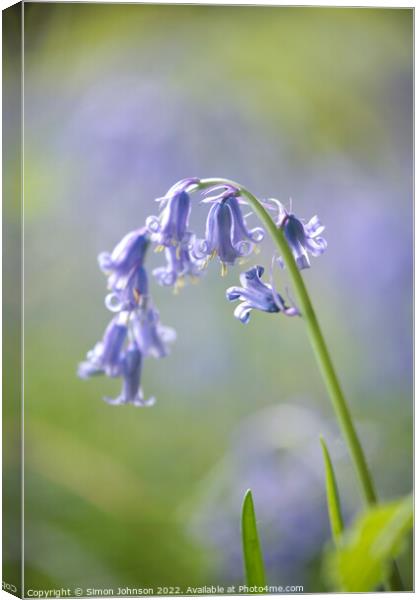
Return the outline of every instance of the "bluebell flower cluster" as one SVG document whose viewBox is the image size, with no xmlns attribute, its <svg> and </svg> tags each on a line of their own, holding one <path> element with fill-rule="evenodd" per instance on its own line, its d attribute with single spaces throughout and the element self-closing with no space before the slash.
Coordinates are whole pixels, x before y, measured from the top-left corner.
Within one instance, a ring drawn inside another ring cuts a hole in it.
<svg viewBox="0 0 420 600">
<path fill-rule="evenodd" d="M 144 399 L 141 382 L 144 358 L 164 358 L 169 352 L 169 347 L 176 337 L 174 330 L 161 324 L 159 313 L 154 304 L 149 289 L 149 279 L 145 261 L 149 246 L 153 245 L 156 252 L 162 252 L 166 262 L 151 272 L 159 285 L 169 287 L 176 291 L 184 285 L 187 277 L 194 281 L 202 275 L 212 259 L 217 258 L 222 265 L 222 274 L 226 273 L 227 267 L 240 263 L 252 255 L 264 238 L 265 232 L 261 227 L 250 228 L 241 207 L 249 206 L 239 187 L 229 183 L 213 186 L 197 178 L 187 178 L 175 183 L 162 198 L 158 198 L 159 213 L 146 219 L 144 227 L 131 231 L 119 242 L 112 252 L 101 252 L 98 257 L 99 268 L 107 275 L 108 292 L 104 303 L 113 316 L 101 339 L 88 353 L 85 361 L 79 363 L 78 374 L 83 379 L 102 374 L 112 378 L 122 378 L 122 391 L 116 398 L 104 398 L 110 404 L 132 404 L 136 406 L 151 406 L 155 398 Z M 248 323 L 252 310 L 288 316 L 300 315 L 298 308 L 284 299 L 274 286 L 272 269 L 269 283 L 263 281 L 264 266 L 256 265 L 248 269 L 240 275 L 241 286 L 229 287 L 225 294 L 229 301 L 239 301 L 233 315 L 243 323 Z M 327 244 L 321 234 L 324 228 L 316 216 L 306 223 L 287 210 L 277 199 L 260 200 L 269 212 L 276 211 L 273 219 L 278 227 L 282 229 L 298 267 L 302 269 L 310 267 L 309 255 L 318 256 L 325 251 Z M 206 220 L 204 236 L 199 238 L 190 228 L 191 194 L 203 190 L 201 204 L 210 205 Z"/>
<path fill-rule="evenodd" d="M 168 344 L 175 339 L 175 332 L 171 328 L 165 327 L 160 323 L 159 314 L 153 304 L 149 291 L 148 276 L 144 264 L 145 255 L 150 242 L 148 231 L 144 228 L 128 233 L 115 248 L 112 253 L 103 252 L 98 257 L 99 266 L 107 276 L 109 293 L 105 299 L 105 305 L 115 315 L 106 329 L 102 338 L 87 355 L 86 360 L 78 365 L 78 376 L 84 379 L 97 375 L 104 374 L 112 378 L 119 377 L 123 380 L 121 394 L 115 398 L 105 397 L 105 401 L 112 405 L 129 404 L 136 406 L 152 406 L 155 398 L 145 399 L 141 388 L 141 377 L 144 358 L 151 356 L 157 358 L 165 357 L 169 351 Z"/>
</svg>

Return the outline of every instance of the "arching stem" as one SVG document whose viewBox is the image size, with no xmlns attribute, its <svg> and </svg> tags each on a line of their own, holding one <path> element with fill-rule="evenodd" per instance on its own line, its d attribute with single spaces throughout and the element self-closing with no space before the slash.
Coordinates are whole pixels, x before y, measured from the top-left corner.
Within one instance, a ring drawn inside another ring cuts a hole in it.
<svg viewBox="0 0 420 600">
<path fill-rule="evenodd" d="M 294 287 L 298 302 L 298 306 L 306 323 L 309 337 L 313 349 L 336 416 L 350 453 L 358 479 L 364 501 L 368 505 L 376 504 L 376 494 L 373 482 L 361 444 L 359 439 L 345 398 L 315 312 L 300 271 L 297 266 L 282 229 L 277 227 L 268 212 L 257 198 L 242 185 L 228 179 L 208 178 L 200 180 L 197 189 L 204 189 L 217 185 L 229 185 L 237 189 L 240 193 L 246 199 L 269 233 L 281 255 L 289 271 Z M 402 589 L 402 585 L 396 565 L 391 580 L 391 589 Z"/>
<path fill-rule="evenodd" d="M 275 224 L 268 212 L 256 197 L 241 185 L 229 180 L 217 179 L 203 179 L 200 186 L 204 188 L 214 185 L 225 183 L 236 187 L 247 200 L 269 233 L 282 256 L 292 279 L 298 301 L 299 308 L 306 323 L 311 343 L 338 420 L 347 443 L 356 469 L 364 498 L 367 504 L 372 504 L 377 500 L 372 480 L 360 442 L 356 433 L 354 425 L 329 353 L 307 290 L 300 272 L 283 233 Z"/>
</svg>

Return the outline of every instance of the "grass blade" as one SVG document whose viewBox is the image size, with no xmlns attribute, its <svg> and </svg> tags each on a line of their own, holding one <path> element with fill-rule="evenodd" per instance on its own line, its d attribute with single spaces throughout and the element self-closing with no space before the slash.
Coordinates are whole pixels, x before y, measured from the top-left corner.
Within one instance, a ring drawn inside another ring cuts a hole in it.
<svg viewBox="0 0 420 600">
<path fill-rule="evenodd" d="M 256 522 L 254 506 L 251 490 L 248 490 L 245 495 L 242 510 L 242 536 L 244 564 L 246 579 L 246 583 L 249 587 L 254 586 L 262 587 L 266 585 L 265 569 L 259 540 Z"/>
<path fill-rule="evenodd" d="M 322 447 L 325 469 L 325 485 L 331 531 L 335 543 L 337 543 L 342 533 L 344 528 L 342 519 L 340 503 L 336 480 L 329 452 L 324 439 L 320 435 L 320 442 Z"/>
</svg>

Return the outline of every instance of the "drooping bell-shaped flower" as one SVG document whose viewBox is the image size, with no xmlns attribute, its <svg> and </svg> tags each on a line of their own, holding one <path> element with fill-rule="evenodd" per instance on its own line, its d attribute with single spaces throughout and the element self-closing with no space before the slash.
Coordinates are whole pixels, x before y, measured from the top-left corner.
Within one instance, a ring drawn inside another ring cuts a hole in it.
<svg viewBox="0 0 420 600">
<path fill-rule="evenodd" d="M 109 376 L 114 377 L 119 375 L 121 370 L 121 358 L 124 344 L 127 334 L 127 315 L 121 313 L 113 318 L 104 333 L 103 337 L 87 355 L 87 360 L 79 364 L 78 369 L 78 376 L 84 379 L 91 376 L 104 373 Z"/>
<path fill-rule="evenodd" d="M 238 199 L 235 195 L 230 195 L 226 201 L 232 213 L 233 227 L 232 235 L 234 244 L 238 244 L 242 241 L 247 239 L 254 243 L 258 243 L 262 241 L 265 233 L 263 228 L 259 227 L 248 229 L 245 222 L 245 219 L 242 213 Z"/>
<path fill-rule="evenodd" d="M 148 297 L 148 277 L 146 269 L 142 266 L 136 266 L 135 265 L 126 279 L 125 286 L 121 289 L 116 288 L 114 291 L 107 295 L 105 299 L 105 304 L 109 310 L 113 312 L 130 311 L 145 303 Z"/>
<path fill-rule="evenodd" d="M 128 279 L 134 267 L 142 267 L 149 242 L 149 236 L 146 228 L 141 228 L 127 234 L 117 245 L 111 253 L 107 252 L 103 252 L 99 254 L 98 259 L 99 266 L 104 273 L 108 275 L 108 287 L 110 290 L 117 291 L 125 288 Z"/>
<path fill-rule="evenodd" d="M 250 312 L 254 309 L 271 313 L 283 313 L 288 316 L 294 316 L 299 314 L 298 310 L 294 307 L 288 307 L 280 294 L 276 291 L 272 285 L 262 282 L 261 277 L 264 272 L 264 268 L 258 265 L 253 267 L 240 275 L 240 280 L 242 287 L 233 286 L 227 289 L 226 296 L 229 301 L 233 301 L 240 300 L 241 302 L 235 309 L 234 316 L 244 323 L 248 323 L 250 318 Z"/>
<path fill-rule="evenodd" d="M 327 247 L 327 241 L 320 235 L 325 228 L 320 222 L 318 217 L 314 216 L 308 223 L 305 223 L 292 214 L 287 214 L 283 220 L 281 225 L 290 248 L 296 261 L 297 266 L 301 269 L 310 268 L 309 254 L 315 257 L 319 256 L 324 253 Z"/>
<path fill-rule="evenodd" d="M 177 247 L 172 246 L 165 248 L 166 263 L 165 267 L 159 267 L 153 270 L 153 274 L 156 278 L 159 284 L 165 286 L 175 286 L 183 282 L 186 276 L 190 276 L 193 279 L 201 275 L 203 271 L 204 261 L 198 259 L 193 256 L 189 248 L 180 246 Z"/>
<path fill-rule="evenodd" d="M 130 321 L 134 338 L 139 349 L 144 356 L 151 356 L 157 358 L 161 358 L 168 355 L 169 351 L 168 345 L 176 339 L 176 333 L 172 328 L 164 326 L 160 323 L 159 313 L 154 307 L 150 306 L 149 307 L 132 312 Z"/>
<path fill-rule="evenodd" d="M 135 343 L 131 343 L 127 349 L 121 361 L 121 373 L 123 380 L 122 390 L 120 395 L 116 398 L 104 398 L 107 403 L 112 405 L 131 404 L 138 407 L 145 407 L 152 406 L 155 402 L 154 397 L 145 401 L 141 386 L 141 379 L 143 356 Z"/>
<path fill-rule="evenodd" d="M 205 239 L 197 242 L 195 246 L 195 253 L 198 258 L 206 256 L 210 257 L 218 256 L 223 265 L 233 265 L 237 259 L 248 255 L 252 252 L 255 243 L 261 241 L 264 234 L 262 228 L 257 228 L 253 230 L 248 230 L 237 199 L 235 195 L 231 194 L 212 204 L 207 217 L 206 226 Z"/>
<path fill-rule="evenodd" d="M 173 186 L 170 189 L 164 197 L 159 199 L 161 210 L 159 216 L 151 216 L 146 219 L 146 226 L 148 230 L 157 244 L 165 247 L 182 245 L 187 244 L 191 237 L 191 233 L 188 230 L 189 218 L 191 210 L 191 201 L 187 189 L 200 181 L 196 178 L 188 178 L 178 182 Z"/>
</svg>

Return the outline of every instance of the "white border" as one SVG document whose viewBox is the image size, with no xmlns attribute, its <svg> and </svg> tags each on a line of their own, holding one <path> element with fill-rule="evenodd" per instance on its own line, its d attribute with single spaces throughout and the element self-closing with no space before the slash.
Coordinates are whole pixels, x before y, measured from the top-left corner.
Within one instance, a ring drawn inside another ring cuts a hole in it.
<svg viewBox="0 0 420 600">
<path fill-rule="evenodd" d="M 195 4 L 216 5 L 277 6 L 359 8 L 404 8 L 415 9 L 415 1 L 407 2 L 400 0 L 382 0 L 381 2 L 373 0 L 359 0 L 354 3 L 337 0 L 333 2 L 326 0 L 320 0 L 316 2 L 267 0 L 263 1 L 255 0 L 244 0 L 228 2 L 224 0 L 210 0 L 203 2 L 192 0 L 185 0 L 181 2 L 174 0 L 157 0 L 153 2 L 137 2 L 130 0 L 92 0 L 88 3 L 108 4 L 182 4 L 186 5 Z M 22 563 L 24 559 L 24 376 L 24 294 L 24 223 L 22 223 L 22 433 Z M 21 109 L 22 121 L 22 218 L 24 222 L 24 120 L 24 4 L 23 4 L 22 27 L 22 105 Z M 0 6 L 2 10 L 17 3 L 12 0 L 0 0 Z M 414 11 L 414 39 L 416 39 L 419 28 L 417 23 L 415 10 Z M 415 76 L 414 96 L 416 110 L 418 103 L 417 84 L 417 80 Z M 418 159 L 414 153 L 414 173 L 417 173 Z M 8 593 L 1 591 L 0 599 L 12 597 Z M 418 139 L 418 131 L 415 123 L 414 147 Z M 414 221 L 414 232 L 418 223 L 418 213 L 416 210 Z M 370 593 L 369 598 L 381 598 L 382 594 Z M 54 0 L 54 3 L 70 3 L 72 0 Z M 392 593 L 393 597 L 398 598 L 402 597 L 403 593 Z M 332 596 L 328 594 L 310 594 L 317 597 Z M 340 598 L 350 598 L 352 594 L 340 594 Z M 24 571 L 22 567 L 22 589 L 24 589 Z M 415 353 L 415 372 L 419 362 Z M 415 244 L 415 259 L 418 258 L 418 248 Z M 297 597 L 305 596 L 309 594 L 291 594 Z M 276 596 L 259 595 L 263 598 L 272 598 Z M 414 47 L 414 59 L 416 63 L 416 47 Z M 415 554 L 415 567 L 419 565 Z M 243 598 L 243 596 L 228 596 L 232 598 Z M 415 335 L 418 330 L 416 321 L 415 323 Z M 201 598 L 214 598 L 211 596 L 201 596 Z M 72 3 L 85 3 L 80 0 Z M 0 333 L 2 331 L 0 315 Z M 417 422 L 417 415 L 415 415 L 415 425 Z M 34 0 L 25 0 L 26 3 Z M 41 1 L 37 3 L 50 3 Z M 0 136 L 1 134 L 1 122 L 0 124 Z M 417 542 L 417 534 L 414 538 Z"/>
</svg>

